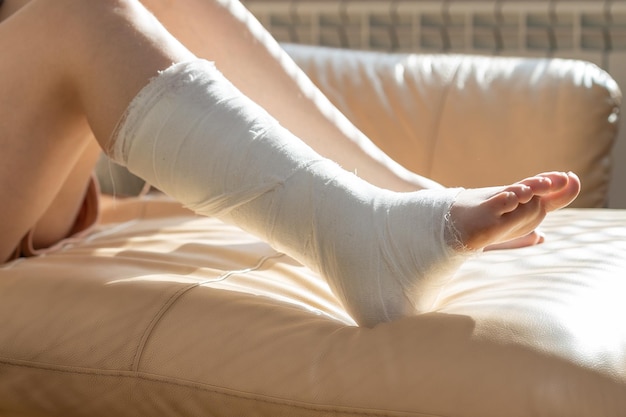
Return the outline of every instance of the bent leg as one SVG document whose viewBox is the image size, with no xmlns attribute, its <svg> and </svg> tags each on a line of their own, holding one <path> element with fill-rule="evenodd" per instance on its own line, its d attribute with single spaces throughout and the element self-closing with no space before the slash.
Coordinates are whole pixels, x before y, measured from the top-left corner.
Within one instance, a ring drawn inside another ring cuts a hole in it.
<svg viewBox="0 0 626 417">
<path fill-rule="evenodd" d="M 339 163 L 343 168 L 356 173 L 369 182 L 383 188 L 399 191 L 440 188 L 440 184 L 405 169 L 387 156 L 336 109 L 287 55 L 273 38 L 238 0 L 182 0 L 175 2 L 164 0 L 141 0 L 170 31 L 198 56 L 215 61 L 225 76 L 245 94 L 270 112 L 276 119 L 320 154 Z M 516 248 L 543 242 L 543 236 L 536 230 L 521 238 L 493 246 L 488 249 Z"/>
<path fill-rule="evenodd" d="M 76 216 L 83 203 L 83 197 L 88 183 L 92 174 L 94 160 L 101 151 L 95 142 L 89 139 L 91 133 L 86 127 L 76 125 L 75 130 L 76 137 L 75 142 L 77 152 L 84 142 L 92 142 L 78 159 L 78 160 L 49 207 L 29 233 L 29 245 L 33 249 L 43 248 L 55 243 L 69 234 L 75 226 Z M 31 0 L 6 0 L 0 9 L 0 22 L 4 21 L 28 4 Z M 20 76 L 25 74 L 15 72 L 14 67 L 7 67 L 3 69 L 5 74 L 11 74 L 3 79 L 11 83 L 17 82 L 24 90 L 24 97 L 39 96 L 25 90 L 33 87 L 32 83 L 20 82 Z M 18 106 L 12 109 L 15 111 L 13 122 L 18 122 L 31 116 L 26 112 L 32 108 L 28 103 L 23 103 L 18 100 Z M 63 176 L 62 171 L 57 171 L 59 175 L 57 179 L 62 180 Z M 71 166 L 71 153 L 70 155 L 66 165 Z M 38 123 L 45 122 L 45 119 L 36 119 Z M 6 55 L 11 57 L 12 52 L 7 50 Z M 7 155 L 11 160 L 15 159 L 13 155 Z M 20 36 L 14 32 L 13 36 Z M 1 136 L 8 136 L 7 132 Z"/>
<path fill-rule="evenodd" d="M 381 187 L 399 191 L 412 191 L 424 188 L 440 188 L 441 186 L 433 181 L 410 172 L 387 156 L 337 110 L 287 55 L 273 38 L 238 0 L 141 0 L 165 26 L 168 30 L 197 56 L 216 62 L 219 69 L 236 87 L 270 113 L 284 126 L 323 156 L 335 161 L 348 171 L 355 172 L 369 182 Z"/>
<path fill-rule="evenodd" d="M 0 199 L 3 203 L 3 216 L 0 222 L 0 261 L 7 259 L 21 238 L 42 216 L 58 194 L 86 146 L 89 129 L 80 111 L 63 88 L 56 66 L 47 57 L 46 48 L 50 48 L 50 39 L 45 39 L 45 25 L 38 19 L 21 19 L 29 14 L 26 7 L 0 24 L 0 54 L 4 57 L 0 62 L 0 108 L 11 109 L 11 117 L 0 118 Z M 64 237 L 64 230 L 73 220 L 69 214 L 54 218 L 55 230 L 46 229 L 50 222 L 43 222 L 40 229 L 46 240 Z M 7 0 L 2 9 L 4 19 L 24 5 L 23 1 Z M 81 195 L 69 196 L 64 203 L 70 206 L 80 204 Z M 74 183 L 77 192 L 84 191 L 87 178 L 78 178 Z"/>
<path fill-rule="evenodd" d="M 31 230 L 31 242 L 33 249 L 47 248 L 74 232 L 78 215 L 85 201 L 87 190 L 91 183 L 95 164 L 101 154 L 101 150 L 96 141 L 92 139 L 89 131 L 88 144 L 78 159 L 76 163 L 49 207 Z M 81 229 L 88 225 L 82 224 Z"/>
<path fill-rule="evenodd" d="M 11 117 L 0 118 L 0 199 L 3 203 L 3 215 L 0 221 L 0 260 L 6 260 L 25 233 L 37 225 L 37 244 L 43 245 L 63 237 L 83 196 L 91 162 L 82 159 L 92 139 L 91 128 L 95 131 L 101 146 L 107 145 L 110 134 L 131 98 L 159 70 L 167 67 L 173 62 L 193 56 L 164 31 L 136 1 L 117 1 L 59 0 L 53 1 L 33 0 L 0 24 L 0 92 L 0 108 L 11 109 Z M 24 2 L 7 0 L 2 13 L 19 8 Z"/>
</svg>

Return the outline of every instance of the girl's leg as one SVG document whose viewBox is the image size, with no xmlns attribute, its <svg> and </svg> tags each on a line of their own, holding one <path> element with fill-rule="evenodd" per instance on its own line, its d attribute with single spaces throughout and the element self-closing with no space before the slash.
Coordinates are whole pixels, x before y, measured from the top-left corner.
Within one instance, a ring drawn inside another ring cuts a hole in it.
<svg viewBox="0 0 626 417">
<path fill-rule="evenodd" d="M 66 237 L 75 225 L 76 216 L 83 203 L 86 188 L 92 174 L 94 162 L 101 151 L 96 142 L 88 138 L 92 133 L 83 124 L 82 128 L 76 126 L 76 147 L 80 147 L 81 143 L 92 142 L 78 159 L 78 160 L 50 206 L 38 221 L 31 231 L 29 244 L 35 249 L 44 248 L 53 244 Z M 6 0 L 0 9 L 0 24 L 26 5 L 32 0 Z M 15 74 L 14 69 L 5 68 L 4 72 L 12 74 L 4 79 L 12 83 L 19 78 L 19 74 Z M 28 117 L 19 106 L 15 113 Z M 23 83 L 25 88 L 31 87 L 30 83 Z M 71 165 L 71 159 L 68 158 L 67 165 Z M 85 135 L 81 141 L 80 135 Z M 6 51 L 7 57 L 10 52 Z M 25 97 L 30 95 L 26 92 Z M 14 102 L 20 103 L 19 99 Z"/>
<path fill-rule="evenodd" d="M 378 148 L 336 109 L 287 55 L 273 38 L 238 0 L 141 0 L 144 4 L 164 25 L 168 30 L 197 56 L 214 61 L 226 77 L 246 95 L 268 111 L 284 126 L 322 155 L 337 162 L 346 170 L 357 173 L 361 177 L 378 186 L 398 191 L 412 191 L 424 188 L 437 188 L 442 187 L 433 181 L 410 172 L 392 160 Z"/>
<path fill-rule="evenodd" d="M 160 69 L 168 67 L 172 62 L 191 57 L 189 53 L 170 37 L 161 45 L 155 22 L 135 2 L 42 0 L 33 0 L 0 24 L 0 109 L 10 109 L 10 117 L 0 117 L 0 200 L 4 203 L 0 222 L 0 261 L 7 259 L 26 232 L 35 226 L 35 245 L 45 245 L 64 237 L 73 224 L 75 212 L 81 203 L 93 161 L 93 138 L 90 127 L 94 129 L 102 144 L 107 142 L 110 133 L 132 97 Z M 1 9 L 4 18 L 27 2 L 16 0 L 7 0 Z M 85 116 L 86 107 L 91 117 L 89 124 Z M 140 52 L 144 49 L 151 50 L 145 56 Z"/>
<path fill-rule="evenodd" d="M 238 0 L 181 0 L 174 2 L 167 0 L 142 0 L 143 4 L 154 13 L 169 31 L 196 55 L 215 61 L 225 76 L 245 94 L 267 110 L 284 126 L 322 155 L 337 162 L 348 171 L 357 172 L 359 176 L 380 187 L 398 191 L 441 188 L 436 182 L 408 171 L 387 156 L 336 109 L 288 56 L 274 39 Z M 544 238 L 537 232 L 533 231 L 528 234 L 503 245 L 492 245 L 488 249 L 511 248 L 540 243 Z"/>
<path fill-rule="evenodd" d="M 49 207 L 31 230 L 31 242 L 34 249 L 46 248 L 56 243 L 69 235 L 76 225 L 77 217 L 83 205 L 89 184 L 93 176 L 94 167 L 102 151 L 89 131 L 88 144 L 76 163 Z"/>
<path fill-rule="evenodd" d="M 33 227 L 55 198 L 86 145 L 88 127 L 78 109 L 71 105 L 67 95 L 54 80 L 55 68 L 47 68 L 47 63 L 38 59 L 45 46 L 36 40 L 39 24 L 45 31 L 45 25 L 35 19 L 22 26 L 19 19 L 8 18 L 28 2 L 16 0 L 7 0 L 0 10 L 3 21 L 0 25 L 0 54 L 4 57 L 0 61 L 0 108 L 5 109 L 5 117 L 0 118 L 0 147 L 4 150 L 0 154 L 0 198 L 3 203 L 3 214 L 0 226 L 0 261 L 7 258 L 27 231 Z M 34 243 L 42 244 L 51 239 L 64 237 L 74 221 L 69 213 L 55 218 L 53 222 L 43 221 Z M 87 178 L 73 179 L 77 190 L 66 192 L 71 196 L 65 201 L 58 200 L 58 204 L 71 208 L 79 206 Z"/>
</svg>

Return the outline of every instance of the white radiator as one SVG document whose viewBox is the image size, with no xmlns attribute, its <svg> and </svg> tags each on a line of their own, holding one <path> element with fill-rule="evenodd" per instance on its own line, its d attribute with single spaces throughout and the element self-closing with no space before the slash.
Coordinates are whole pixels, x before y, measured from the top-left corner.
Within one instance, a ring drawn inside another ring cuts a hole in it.
<svg viewBox="0 0 626 417">
<path fill-rule="evenodd" d="M 246 0 L 245 4 L 278 41 L 358 49 L 403 52 L 444 53 L 463 53 L 487 55 L 560 57 L 581 59 L 593 62 L 608 71 L 626 91 L 626 1 L 595 0 L 587 1 L 557 0 L 532 0 L 524 1 L 502 0 L 481 1 L 459 0 L 426 1 L 374 0 L 317 1 L 285 0 Z M 616 158 L 609 206 L 615 208 L 626 208 L 626 125 L 621 130 L 615 154 Z"/>
</svg>

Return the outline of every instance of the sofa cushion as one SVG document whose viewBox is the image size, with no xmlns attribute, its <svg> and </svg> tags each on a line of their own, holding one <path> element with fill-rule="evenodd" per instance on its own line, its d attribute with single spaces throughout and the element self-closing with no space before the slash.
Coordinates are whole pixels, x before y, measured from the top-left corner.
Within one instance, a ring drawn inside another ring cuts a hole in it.
<svg viewBox="0 0 626 417">
<path fill-rule="evenodd" d="M 619 416 L 626 407 L 626 328 L 621 324 L 626 315 L 624 271 L 626 267 L 626 211 L 567 209 L 549 216 L 544 227 L 549 239 L 544 245 L 515 250 L 489 252 L 470 260 L 443 288 L 431 312 L 370 328 L 357 328 L 320 277 L 250 235 L 214 219 L 194 217 L 166 198 L 119 201 L 102 216 L 112 223 L 93 232 L 87 239 L 70 243 L 47 256 L 11 262 L 0 269 L 0 407 L 3 415 L 124 416 L 358 415 L 475 417 L 505 416 Z"/>
</svg>

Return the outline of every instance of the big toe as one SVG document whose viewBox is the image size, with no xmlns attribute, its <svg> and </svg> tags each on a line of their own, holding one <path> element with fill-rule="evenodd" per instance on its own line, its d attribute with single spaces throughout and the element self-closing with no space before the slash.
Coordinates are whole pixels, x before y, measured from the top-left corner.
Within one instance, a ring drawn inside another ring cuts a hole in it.
<svg viewBox="0 0 626 417">
<path fill-rule="evenodd" d="M 580 180 L 576 174 L 570 172 L 566 174 L 566 181 L 564 185 L 556 191 L 541 196 L 546 211 L 550 212 L 564 207 L 568 205 L 573 201 L 574 201 L 580 192 L 581 188 L 581 184 Z"/>
</svg>

